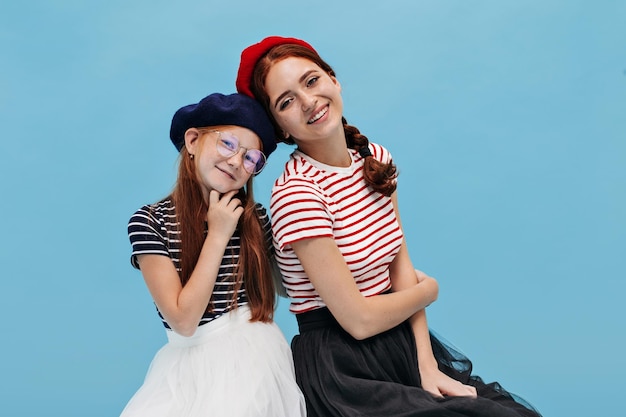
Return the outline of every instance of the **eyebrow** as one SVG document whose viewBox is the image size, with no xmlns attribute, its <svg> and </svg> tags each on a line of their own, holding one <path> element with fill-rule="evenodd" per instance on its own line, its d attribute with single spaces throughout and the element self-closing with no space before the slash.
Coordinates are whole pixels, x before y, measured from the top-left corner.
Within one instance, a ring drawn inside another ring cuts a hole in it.
<svg viewBox="0 0 626 417">
<path fill-rule="evenodd" d="M 298 82 L 301 83 L 312 73 L 316 72 L 318 70 L 314 69 L 312 69 L 307 71 L 299 78 Z M 283 97 L 289 94 L 291 90 L 287 90 L 277 97 L 276 101 L 275 99 L 274 107 L 278 106 L 279 102 L 281 101 Z"/>
</svg>

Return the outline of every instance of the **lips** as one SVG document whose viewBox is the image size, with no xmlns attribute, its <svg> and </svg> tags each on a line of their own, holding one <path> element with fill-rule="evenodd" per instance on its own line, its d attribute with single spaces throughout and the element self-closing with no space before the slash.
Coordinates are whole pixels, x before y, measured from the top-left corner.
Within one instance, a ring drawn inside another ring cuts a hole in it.
<svg viewBox="0 0 626 417">
<path fill-rule="evenodd" d="M 236 180 L 235 176 L 229 172 L 225 170 L 220 168 L 221 167 L 216 167 L 218 170 L 222 172 L 233 180 Z"/>
<path fill-rule="evenodd" d="M 328 107 L 326 106 L 312 116 L 307 122 L 307 124 L 312 124 L 314 123 L 325 115 L 328 111 Z"/>
</svg>

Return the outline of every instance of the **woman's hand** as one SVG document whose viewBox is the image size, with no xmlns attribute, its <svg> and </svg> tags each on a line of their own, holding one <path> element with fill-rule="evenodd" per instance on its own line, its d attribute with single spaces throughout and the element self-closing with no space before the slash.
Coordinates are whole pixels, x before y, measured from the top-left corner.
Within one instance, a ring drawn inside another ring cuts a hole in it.
<svg viewBox="0 0 626 417">
<path fill-rule="evenodd" d="M 448 376 L 439 370 L 436 365 L 424 366 L 419 365 L 420 371 L 422 388 L 437 398 L 441 398 L 445 396 L 463 396 L 475 398 L 477 395 L 476 388 L 472 386 L 466 385 Z"/>
</svg>

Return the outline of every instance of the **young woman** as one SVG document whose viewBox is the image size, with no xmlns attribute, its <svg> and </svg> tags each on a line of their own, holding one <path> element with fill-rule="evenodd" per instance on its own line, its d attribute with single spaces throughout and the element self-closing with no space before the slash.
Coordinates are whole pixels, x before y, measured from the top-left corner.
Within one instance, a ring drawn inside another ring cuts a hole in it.
<svg viewBox="0 0 626 417">
<path fill-rule="evenodd" d="M 183 107 L 173 115 L 170 137 L 180 155 L 178 180 L 171 195 L 156 203 L 144 206 L 133 215 L 127 226 L 132 248 L 131 265 L 140 269 L 166 330 L 168 342 L 155 356 L 143 384 L 122 412 L 122 417 L 196 417 L 219 416 L 244 417 L 269 416 L 296 417 L 305 415 L 304 399 L 296 383 L 290 349 L 280 330 L 272 320 L 275 303 L 275 291 L 272 273 L 274 260 L 269 219 L 264 208 L 253 200 L 252 180 L 263 168 L 267 158 L 276 147 L 272 126 L 261 106 L 251 98 L 239 94 L 225 95 L 215 93 L 194 104 Z"/>
<path fill-rule="evenodd" d="M 297 380 L 306 397 L 308 416 L 539 416 L 528 404 L 514 397 L 496 383 L 486 384 L 478 377 L 470 375 L 471 367 L 469 360 L 429 333 L 424 309 L 438 297 L 437 281 L 413 267 L 403 238 L 396 194 L 396 170 L 388 150 L 371 142 L 344 119 L 340 84 L 331 68 L 307 42 L 292 38 L 270 37 L 243 50 L 236 84 L 239 92 L 256 98 L 271 116 L 278 136 L 283 141 L 297 146 L 273 188 L 270 208 L 273 221 L 274 243 L 285 286 L 291 299 L 290 310 L 296 314 L 300 333 L 292 342 Z"/>
</svg>

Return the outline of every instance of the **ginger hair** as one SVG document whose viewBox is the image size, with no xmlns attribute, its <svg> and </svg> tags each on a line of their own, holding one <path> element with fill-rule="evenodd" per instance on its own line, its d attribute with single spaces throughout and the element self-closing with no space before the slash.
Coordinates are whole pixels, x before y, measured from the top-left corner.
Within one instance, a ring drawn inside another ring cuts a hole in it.
<svg viewBox="0 0 626 417">
<path fill-rule="evenodd" d="M 273 318 L 275 303 L 275 291 L 270 262 L 271 257 L 263 228 L 257 213 L 256 204 L 253 197 L 252 175 L 244 188 L 240 189 L 237 196 L 242 202 L 244 211 L 239 220 L 240 242 L 239 260 L 233 274 L 235 285 L 233 303 L 236 304 L 236 295 L 243 280 L 251 313 L 251 321 L 270 322 Z M 196 173 L 195 163 L 184 146 L 181 151 L 177 182 L 171 195 L 175 205 L 181 241 L 180 279 L 183 287 L 189 279 L 196 265 L 205 239 L 204 228 L 208 206 L 204 199 Z M 209 301 L 207 312 L 213 307 Z"/>
<path fill-rule="evenodd" d="M 277 140 L 289 144 L 296 144 L 292 138 L 284 138 L 280 127 L 270 111 L 270 100 L 265 88 L 265 83 L 268 74 L 273 64 L 290 57 L 297 57 L 306 59 L 316 64 L 330 76 L 335 77 L 335 71 L 316 52 L 304 46 L 293 44 L 282 44 L 272 48 L 256 63 L 251 81 L 250 88 L 256 99 L 263 105 L 271 120 L 275 130 Z M 364 166 L 364 178 L 367 184 L 379 193 L 389 196 L 396 190 L 397 169 L 391 160 L 389 163 L 382 162 L 370 155 L 365 157 Z M 358 151 L 369 146 L 369 139 L 354 126 L 348 124 L 346 118 L 342 118 L 347 147 Z"/>
</svg>

